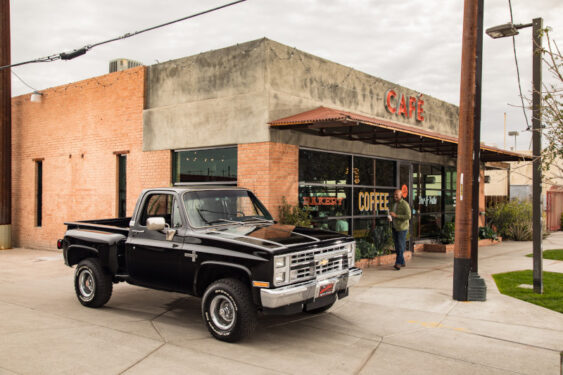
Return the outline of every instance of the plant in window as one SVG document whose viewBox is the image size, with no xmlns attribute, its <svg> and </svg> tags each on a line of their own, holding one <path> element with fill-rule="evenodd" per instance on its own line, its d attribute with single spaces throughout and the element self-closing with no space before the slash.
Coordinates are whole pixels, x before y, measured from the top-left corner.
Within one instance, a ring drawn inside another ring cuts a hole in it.
<svg viewBox="0 0 563 375">
<path fill-rule="evenodd" d="M 284 196 L 282 199 L 282 203 L 279 207 L 279 221 L 281 224 L 292 225 L 300 227 L 311 227 L 311 221 L 310 210 L 308 206 L 302 208 L 297 205 L 290 205 Z"/>
<path fill-rule="evenodd" d="M 451 222 L 445 224 L 440 233 L 440 240 L 442 244 L 453 244 L 455 240 L 455 223 Z"/>
<path fill-rule="evenodd" d="M 374 246 L 378 255 L 383 255 L 391 252 L 389 248 L 390 243 L 392 243 L 392 233 L 391 229 L 389 225 L 377 225 L 373 230 L 373 234 Z"/>
</svg>

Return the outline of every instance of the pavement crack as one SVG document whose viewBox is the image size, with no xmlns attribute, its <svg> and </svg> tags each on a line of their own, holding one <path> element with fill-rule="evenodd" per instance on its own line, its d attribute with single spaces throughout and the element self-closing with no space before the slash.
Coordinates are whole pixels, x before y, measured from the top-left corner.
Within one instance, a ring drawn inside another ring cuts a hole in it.
<svg viewBox="0 0 563 375">
<path fill-rule="evenodd" d="M 164 343 L 161 343 L 158 347 L 154 349 L 143 357 L 138 360 L 128 367 L 119 373 L 119 375 L 123 374 L 143 361 L 160 349 L 165 345 L 166 345 L 165 341 Z"/>
<path fill-rule="evenodd" d="M 358 369 L 354 372 L 354 374 L 358 374 L 361 373 L 361 372 L 369 362 L 371 359 L 375 354 L 382 342 L 381 340 L 377 345 L 366 358 L 362 363 Z"/>
</svg>

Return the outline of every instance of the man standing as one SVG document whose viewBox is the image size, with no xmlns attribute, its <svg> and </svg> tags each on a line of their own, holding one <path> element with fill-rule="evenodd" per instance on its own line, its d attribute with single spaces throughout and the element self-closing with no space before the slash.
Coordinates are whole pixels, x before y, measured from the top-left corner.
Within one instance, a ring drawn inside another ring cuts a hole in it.
<svg viewBox="0 0 563 375">
<path fill-rule="evenodd" d="M 390 211 L 389 218 L 392 222 L 392 228 L 393 238 L 396 254 L 396 260 L 394 266 L 395 270 L 400 270 L 400 268 L 405 266 L 405 262 L 403 254 L 406 246 L 406 237 L 409 226 L 409 221 L 411 217 L 411 210 L 409 205 L 402 197 L 402 191 L 398 189 L 394 191 L 394 203 Z"/>
</svg>

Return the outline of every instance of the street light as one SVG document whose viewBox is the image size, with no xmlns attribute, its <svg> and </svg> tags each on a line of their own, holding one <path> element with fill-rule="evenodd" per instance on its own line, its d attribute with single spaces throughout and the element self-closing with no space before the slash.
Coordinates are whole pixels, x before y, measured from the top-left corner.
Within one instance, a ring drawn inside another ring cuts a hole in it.
<svg viewBox="0 0 563 375">
<path fill-rule="evenodd" d="M 493 27 L 487 29 L 486 32 L 489 36 L 495 39 L 509 36 L 513 36 L 519 34 L 517 30 L 532 26 L 533 56 L 533 80 L 532 113 L 533 170 L 533 251 L 533 284 L 534 292 L 541 294 L 543 292 L 542 271 L 542 236 L 541 213 L 541 181 L 542 177 L 541 170 L 541 83 L 542 79 L 541 62 L 543 18 L 536 18 L 529 24 L 523 24 L 515 25 L 511 23 Z"/>
<path fill-rule="evenodd" d="M 518 131 L 510 131 L 509 133 L 508 131 L 508 136 L 514 136 L 514 149 L 516 152 L 517 148 L 517 141 L 516 143 L 517 136 L 519 136 L 520 135 Z"/>
</svg>

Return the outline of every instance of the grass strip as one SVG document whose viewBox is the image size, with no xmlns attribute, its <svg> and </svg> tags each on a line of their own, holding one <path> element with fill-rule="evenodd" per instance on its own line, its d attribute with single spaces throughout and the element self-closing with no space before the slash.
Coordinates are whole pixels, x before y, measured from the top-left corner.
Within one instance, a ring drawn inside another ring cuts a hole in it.
<svg viewBox="0 0 563 375">
<path fill-rule="evenodd" d="M 562 313 L 563 313 L 563 273 L 543 272 L 543 294 L 537 294 L 531 289 L 526 289 L 518 286 L 522 284 L 533 285 L 533 270 L 523 270 L 492 275 L 500 292 L 503 294 L 531 303 Z"/>
<path fill-rule="evenodd" d="M 563 249 L 557 249 L 553 250 L 544 250 L 543 253 L 543 257 L 544 259 L 557 260 L 563 260 Z M 528 254 L 527 257 L 531 257 L 534 255 L 532 254 Z"/>
</svg>

